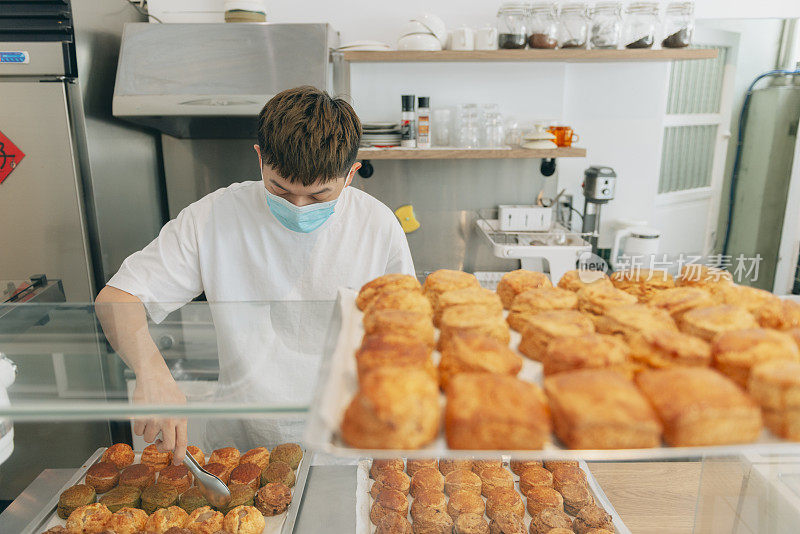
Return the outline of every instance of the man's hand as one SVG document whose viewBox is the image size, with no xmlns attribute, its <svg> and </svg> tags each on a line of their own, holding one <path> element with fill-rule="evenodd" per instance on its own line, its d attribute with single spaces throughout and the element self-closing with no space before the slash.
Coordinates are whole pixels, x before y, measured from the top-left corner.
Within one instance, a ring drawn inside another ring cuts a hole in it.
<svg viewBox="0 0 800 534">
<path fill-rule="evenodd" d="M 154 442 L 160 452 L 173 451 L 173 463 L 177 465 L 181 464 L 186 453 L 187 441 L 187 420 L 183 418 L 142 418 L 134 420 L 134 433 L 142 437 L 147 443 Z M 165 367 L 154 370 L 142 370 L 137 377 L 136 385 L 133 395 L 134 404 L 177 405 L 186 405 L 186 398 L 167 368 Z"/>
</svg>

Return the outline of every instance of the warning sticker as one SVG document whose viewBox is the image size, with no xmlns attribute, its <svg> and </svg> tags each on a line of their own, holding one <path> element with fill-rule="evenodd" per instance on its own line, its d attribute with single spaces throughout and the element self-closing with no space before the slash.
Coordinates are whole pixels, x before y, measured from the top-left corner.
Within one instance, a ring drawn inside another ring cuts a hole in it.
<svg viewBox="0 0 800 534">
<path fill-rule="evenodd" d="M 13 142 L 0 131 L 0 185 L 9 176 L 25 156 L 25 155 Z"/>
</svg>

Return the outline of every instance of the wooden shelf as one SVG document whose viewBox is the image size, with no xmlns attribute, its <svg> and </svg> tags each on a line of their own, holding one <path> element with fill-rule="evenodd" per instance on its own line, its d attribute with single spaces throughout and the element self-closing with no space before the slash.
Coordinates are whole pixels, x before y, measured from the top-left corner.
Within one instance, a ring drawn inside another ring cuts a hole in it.
<svg viewBox="0 0 800 534">
<path fill-rule="evenodd" d="M 431 52 L 419 51 L 343 51 L 344 60 L 352 62 L 478 62 L 493 61 L 502 62 L 511 61 L 592 62 L 657 61 L 712 59 L 717 58 L 717 49 L 689 49 L 631 49 L 613 50 L 593 49 L 589 50 L 577 49 L 557 49 L 553 50 L 535 49 L 511 50 L 457 51 L 448 50 Z"/>
<path fill-rule="evenodd" d="M 470 149 L 448 148 L 415 149 L 399 148 L 377 148 L 359 149 L 358 160 L 393 160 L 458 159 L 529 159 L 575 157 L 586 157 L 586 149 L 577 147 L 562 147 L 554 149 L 526 149 L 522 148 L 502 149 Z"/>
</svg>

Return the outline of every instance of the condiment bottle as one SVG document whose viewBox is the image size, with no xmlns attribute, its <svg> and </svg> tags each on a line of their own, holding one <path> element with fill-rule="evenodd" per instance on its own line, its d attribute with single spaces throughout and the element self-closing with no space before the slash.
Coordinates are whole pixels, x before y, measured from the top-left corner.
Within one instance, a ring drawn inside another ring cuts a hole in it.
<svg viewBox="0 0 800 534">
<path fill-rule="evenodd" d="M 423 96 L 418 97 L 417 122 L 417 148 L 431 148 L 430 113 L 429 97 Z"/>
<path fill-rule="evenodd" d="M 415 95 L 401 95 L 402 109 L 401 122 L 400 126 L 401 132 L 401 147 L 410 148 L 416 148 L 417 144 L 416 140 L 415 107 Z"/>
<path fill-rule="evenodd" d="M 694 2 L 688 1 L 670 2 L 666 8 L 664 26 L 664 33 L 665 37 L 662 42 L 662 46 L 666 48 L 682 48 L 691 45 L 695 25 L 694 20 Z"/>
</svg>

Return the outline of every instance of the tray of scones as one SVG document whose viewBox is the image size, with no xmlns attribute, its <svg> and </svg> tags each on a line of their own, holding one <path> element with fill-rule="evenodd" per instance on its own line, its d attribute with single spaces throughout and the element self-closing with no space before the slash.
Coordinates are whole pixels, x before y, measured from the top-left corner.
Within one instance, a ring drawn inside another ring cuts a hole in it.
<svg viewBox="0 0 800 534">
<path fill-rule="evenodd" d="M 308 474 L 309 462 L 300 446 L 293 443 L 280 444 L 271 450 L 261 446 L 242 453 L 234 447 L 226 447 L 215 450 L 207 457 L 199 447 L 189 446 L 186 451 L 207 471 L 217 476 L 226 483 L 231 493 L 231 500 L 224 509 L 212 508 L 193 481 L 192 477 L 185 465 L 172 465 L 172 453 L 159 451 L 154 445 L 149 445 L 141 452 L 136 452 L 127 444 L 119 443 L 96 451 L 68 482 L 62 490 L 22 534 L 79 534 L 86 533 L 143 534 L 277 534 L 292 532 Z"/>
<path fill-rule="evenodd" d="M 357 485 L 357 534 L 387 534 L 421 532 L 444 532 L 458 534 L 558 534 L 630 534 L 630 530 L 626 527 L 583 461 L 563 460 L 540 461 L 534 460 L 513 460 L 502 458 L 487 460 L 457 459 L 388 459 L 359 462 Z"/>
<path fill-rule="evenodd" d="M 504 274 L 495 291 L 483 288 L 472 274 L 450 270 L 433 271 L 421 285 L 415 277 L 391 273 L 370 281 L 358 291 L 343 289 L 339 291 L 339 333 L 332 355 L 323 363 L 317 395 L 306 431 L 307 445 L 337 455 L 386 458 L 473 457 L 485 450 L 527 459 L 642 459 L 733 454 L 745 450 L 779 452 L 800 449 L 800 303 L 736 283 L 726 271 L 699 265 L 686 265 L 676 278 L 664 271 L 640 269 L 620 272 L 570 271 L 554 286 L 545 274 L 521 269 Z"/>
</svg>

